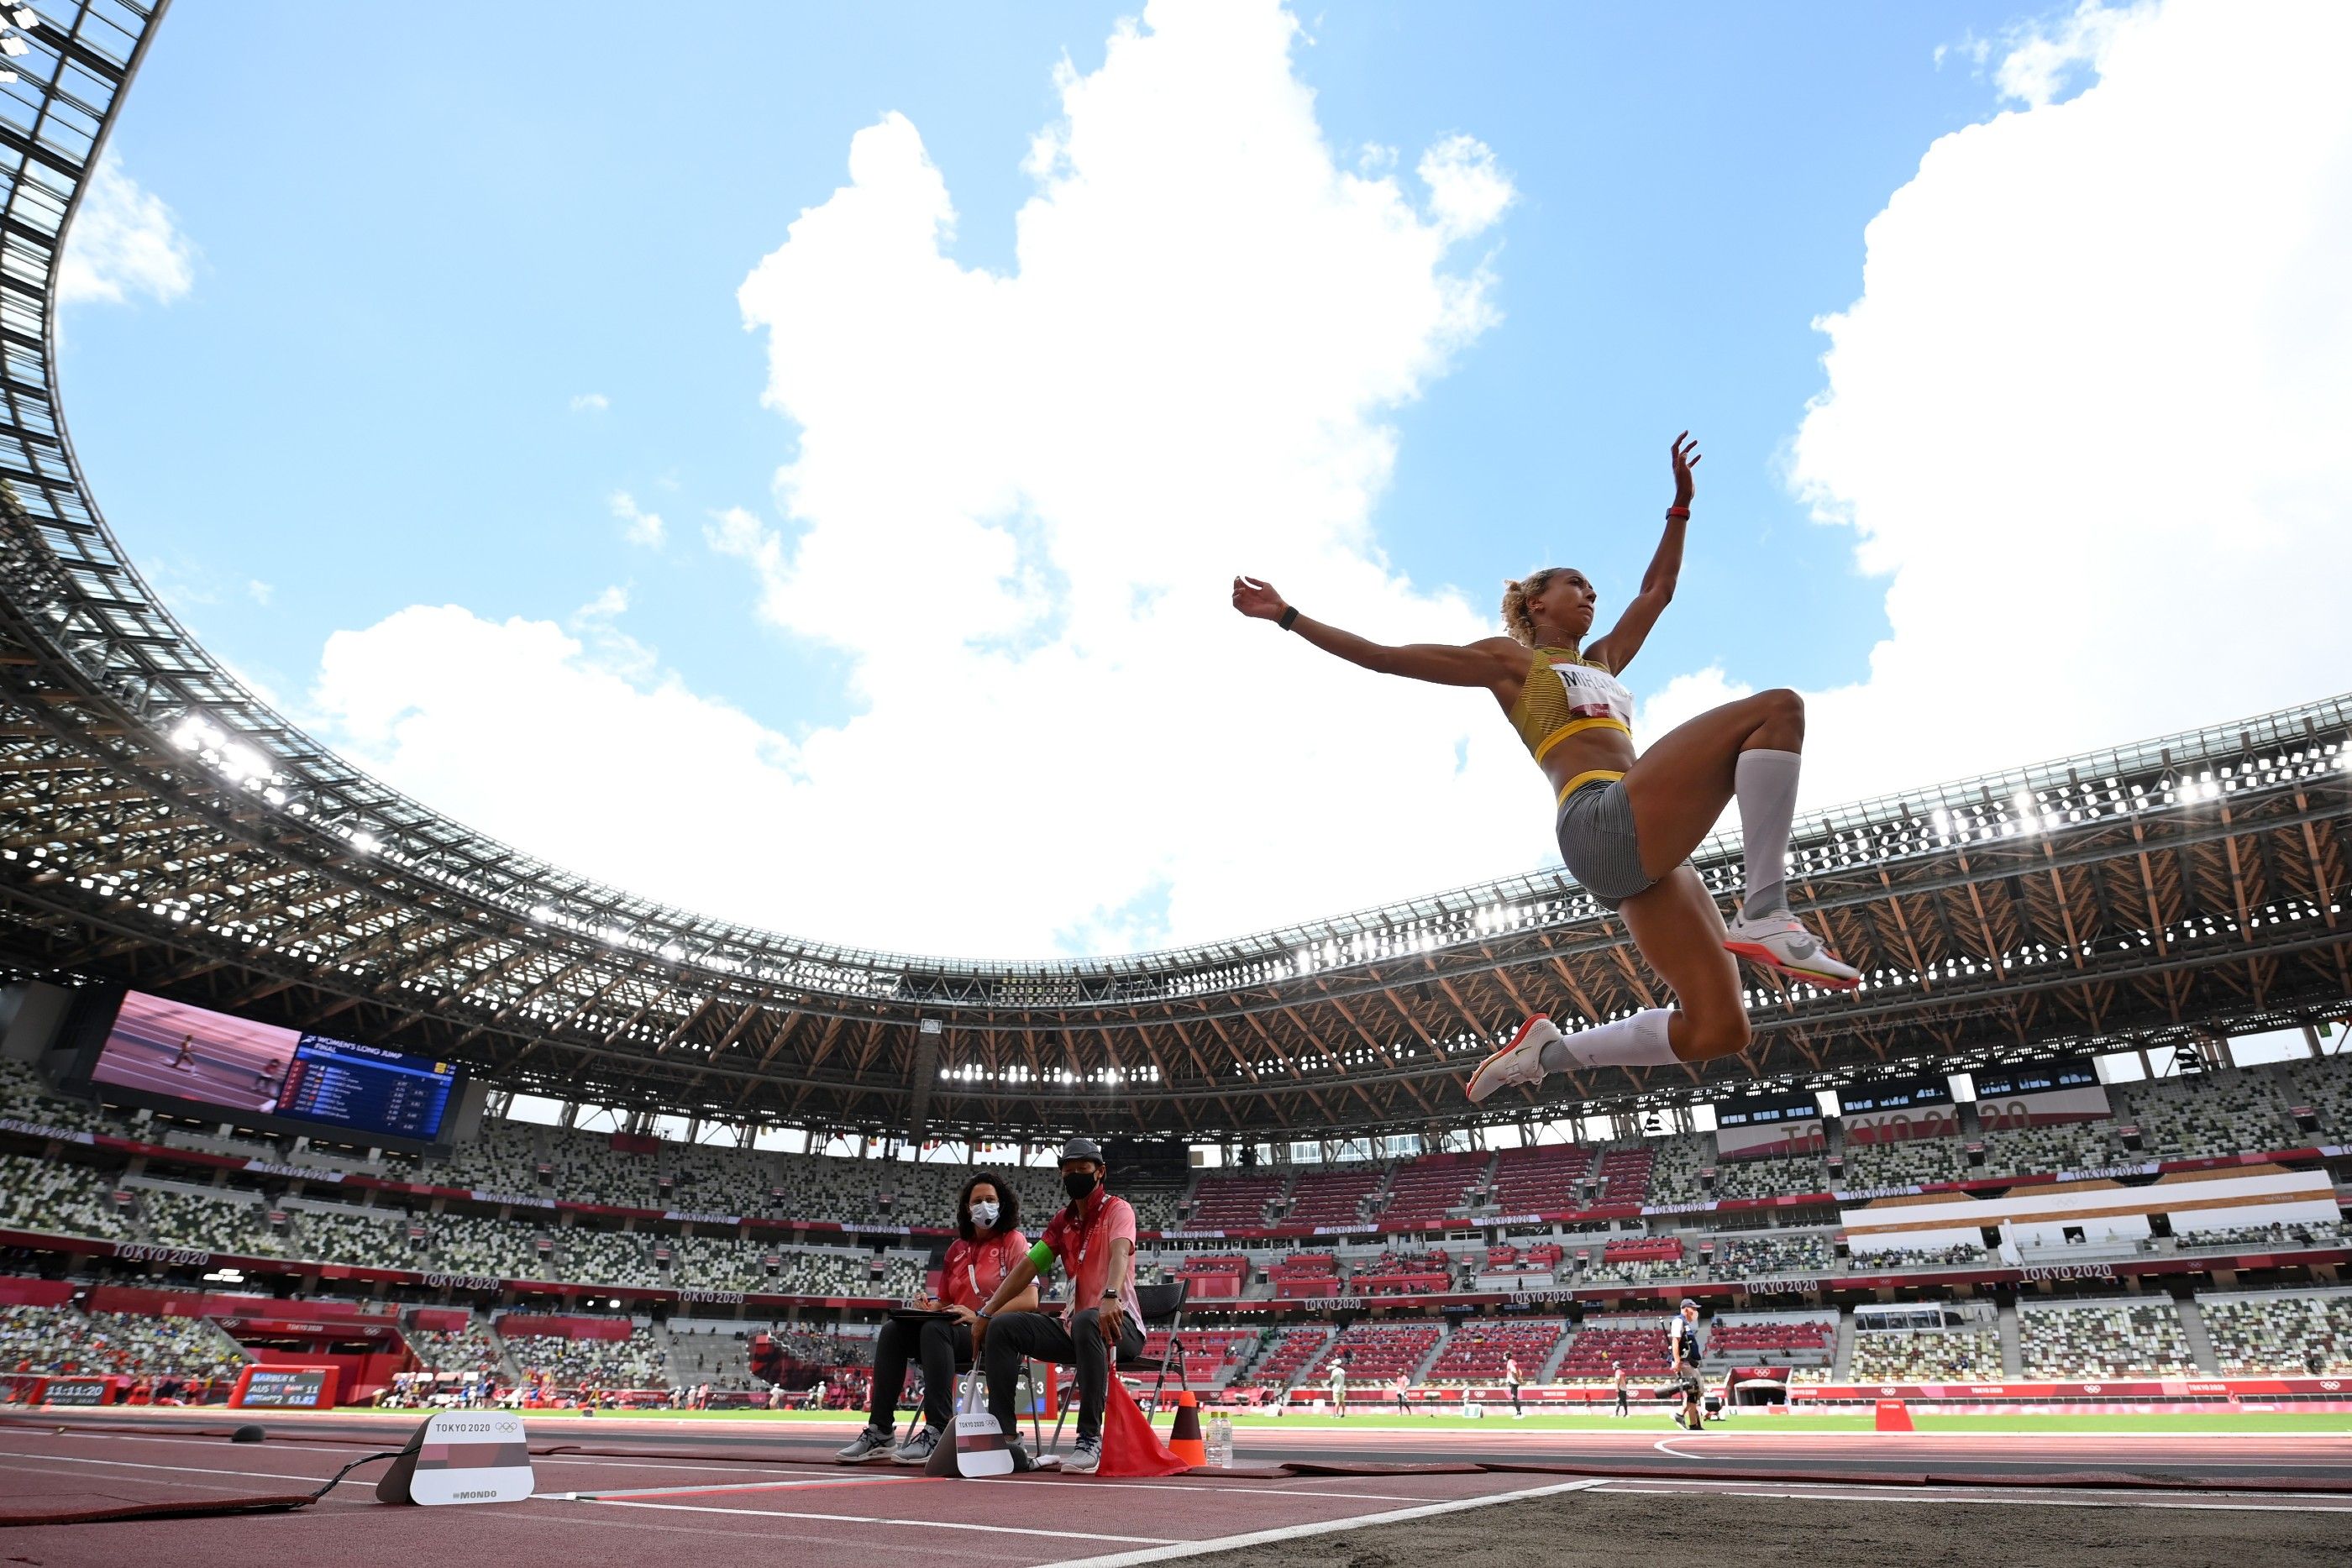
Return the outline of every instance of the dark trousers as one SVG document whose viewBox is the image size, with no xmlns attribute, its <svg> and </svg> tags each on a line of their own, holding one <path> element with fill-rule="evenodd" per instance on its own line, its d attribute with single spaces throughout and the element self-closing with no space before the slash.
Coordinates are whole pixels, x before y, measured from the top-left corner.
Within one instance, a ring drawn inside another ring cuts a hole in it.
<svg viewBox="0 0 2352 1568">
<path fill-rule="evenodd" d="M 956 1368 L 971 1362 L 972 1348 L 970 1330 L 960 1322 L 929 1322 L 917 1324 L 892 1319 L 884 1322 L 877 1340 L 868 1425 L 877 1430 L 888 1431 L 894 1427 L 895 1412 L 904 1387 L 910 1349 L 914 1351 L 924 1373 L 923 1416 L 934 1430 L 945 1431 L 952 1416 Z"/>
<path fill-rule="evenodd" d="M 1076 1313 L 1070 1326 L 1042 1312 L 1011 1312 L 992 1319 L 984 1345 L 990 1410 L 1008 1437 L 1016 1433 L 1013 1403 L 1023 1358 L 1076 1367 L 1078 1396 L 1077 1436 L 1080 1439 L 1098 1438 L 1111 1362 L 1099 1325 L 1099 1308 L 1090 1308 Z M 1140 1354 L 1145 1339 L 1139 1325 L 1130 1317 L 1124 1321 L 1118 1358 L 1126 1361 Z"/>
</svg>

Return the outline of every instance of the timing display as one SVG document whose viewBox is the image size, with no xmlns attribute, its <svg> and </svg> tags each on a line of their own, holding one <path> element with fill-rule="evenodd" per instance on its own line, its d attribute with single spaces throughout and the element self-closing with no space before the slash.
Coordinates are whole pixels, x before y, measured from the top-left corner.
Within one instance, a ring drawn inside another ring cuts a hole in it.
<svg viewBox="0 0 2352 1568">
<path fill-rule="evenodd" d="M 315 1408 L 323 1405 L 327 1370 L 315 1367 L 290 1368 L 283 1371 L 257 1366 L 247 1372 L 236 1401 L 240 1407 L 278 1407 Z"/>
<path fill-rule="evenodd" d="M 453 1064 L 417 1058 L 394 1051 L 305 1034 L 298 1044 L 278 1107 L 279 1114 L 400 1137 L 429 1141 L 436 1135 L 457 1073 Z"/>
<path fill-rule="evenodd" d="M 2078 1058 L 1976 1075 L 1977 1096 L 1980 1101 L 2097 1085 L 2099 1081 L 2092 1060 Z"/>
<path fill-rule="evenodd" d="M 436 1140 L 459 1074 L 455 1065 L 379 1047 L 297 1031 L 137 991 L 126 993 L 90 1074 L 95 1082 L 297 1123 L 428 1143 Z"/>
</svg>

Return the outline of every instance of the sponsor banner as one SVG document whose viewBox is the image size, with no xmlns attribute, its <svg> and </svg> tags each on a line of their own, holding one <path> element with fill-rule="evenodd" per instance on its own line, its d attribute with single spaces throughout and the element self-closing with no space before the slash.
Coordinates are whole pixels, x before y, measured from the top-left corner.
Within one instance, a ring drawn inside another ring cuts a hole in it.
<svg viewBox="0 0 2352 1568">
<path fill-rule="evenodd" d="M 2062 1172 L 2051 1179 L 2060 1182 L 2116 1179 L 2156 1175 L 2163 1168 L 2158 1163 L 2151 1161 Z"/>
<path fill-rule="evenodd" d="M 1850 1145 L 1882 1144 L 1926 1138 L 1951 1138 L 1959 1133 L 1959 1124 L 1957 1108 L 1927 1106 L 1915 1109 L 1853 1114 L 1843 1117 L 1843 1138 Z"/>
<path fill-rule="evenodd" d="M 243 1162 L 242 1168 L 248 1172 L 323 1183 L 341 1184 L 345 1180 L 343 1173 L 302 1166 L 252 1158 Z"/>
<path fill-rule="evenodd" d="M 1792 1384 L 1789 1390 L 1791 1402 L 1866 1402 L 1891 1398 L 1925 1401 L 2044 1400 L 2084 1398 L 2166 1399 L 2333 1395 L 2352 1391 L 2352 1378 L 2296 1376 L 2202 1378 L 2151 1378 L 2072 1382 L 2008 1382 L 1869 1385 Z"/>
<path fill-rule="evenodd" d="M 511 1411 L 446 1411 L 429 1417 L 376 1488 L 379 1502 L 437 1506 L 520 1501 L 531 1497 L 536 1484 L 521 1416 Z"/>
<path fill-rule="evenodd" d="M 675 1293 L 682 1303 L 703 1304 L 737 1305 L 746 1304 L 747 1293 L 741 1291 L 696 1288 L 681 1288 Z"/>
<path fill-rule="evenodd" d="M 1840 1189 L 1832 1192 L 1829 1197 L 1841 1203 L 1866 1201 L 1884 1197 L 1917 1195 L 1927 1190 L 1917 1183 L 1865 1188 Z"/>
<path fill-rule="evenodd" d="M 1751 1294 L 1803 1294 L 1821 1291 L 1829 1281 L 1821 1277 L 1777 1277 L 1740 1281 L 1740 1288 Z"/>
<path fill-rule="evenodd" d="M 484 1189 L 467 1189 L 464 1195 L 474 1201 L 506 1207 L 529 1207 L 552 1209 L 558 1207 L 554 1198 L 532 1194 L 510 1193 Z M 597 1206 L 578 1206 L 586 1208 L 593 1208 Z"/>
<path fill-rule="evenodd" d="M 664 1210 L 660 1218 L 677 1223 L 691 1223 L 737 1227 L 742 1223 L 742 1217 L 739 1215 L 673 1210 Z"/>
<path fill-rule="evenodd" d="M 81 1132 L 12 1118 L 0 1118 L 0 1130 L 47 1140 L 93 1145 L 98 1141 L 90 1132 Z"/>
<path fill-rule="evenodd" d="M 384 1340 L 393 1337 L 394 1331 L 391 1324 L 345 1318 L 328 1321 L 278 1317 L 224 1316 L 215 1320 L 234 1337 L 248 1334 L 260 1338 L 281 1336 L 293 1337 Z"/>
<path fill-rule="evenodd" d="M 170 1266 L 199 1268 L 211 1266 L 215 1255 L 207 1250 L 152 1244 L 118 1241 L 109 1244 L 111 1255 L 122 1260 L 163 1263 Z"/>
<path fill-rule="evenodd" d="M 2078 1281 L 2083 1280 L 2114 1280 L 2116 1276 L 2114 1265 L 2108 1262 L 2087 1261 L 2079 1263 L 2025 1266 L 2018 1271 L 2021 1281 L 2026 1282 Z"/>
<path fill-rule="evenodd" d="M 427 1288 L 488 1291 L 502 1289 L 504 1282 L 500 1276 L 432 1272 L 426 1272 L 420 1276 L 421 1281 Z"/>
<path fill-rule="evenodd" d="M 1713 1211 L 1719 1207 L 1720 1199 L 1706 1199 L 1668 1204 L 1642 1206 L 1640 1212 L 1643 1217 Z"/>
</svg>

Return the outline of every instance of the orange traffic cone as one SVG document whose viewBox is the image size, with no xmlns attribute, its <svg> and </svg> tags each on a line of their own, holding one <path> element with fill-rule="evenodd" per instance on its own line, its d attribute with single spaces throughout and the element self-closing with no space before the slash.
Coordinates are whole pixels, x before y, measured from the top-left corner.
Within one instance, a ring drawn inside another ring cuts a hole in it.
<svg viewBox="0 0 2352 1568">
<path fill-rule="evenodd" d="M 1875 1430 L 1882 1432 L 1911 1432 L 1916 1430 L 1904 1401 L 1881 1399 L 1875 1403 Z"/>
<path fill-rule="evenodd" d="M 1205 1448 L 1197 1413 L 1197 1401 L 1191 1390 L 1179 1390 L 1173 1422 L 1166 1446 L 1175 1457 L 1191 1467 L 1205 1467 L 1206 1461 Z"/>
</svg>

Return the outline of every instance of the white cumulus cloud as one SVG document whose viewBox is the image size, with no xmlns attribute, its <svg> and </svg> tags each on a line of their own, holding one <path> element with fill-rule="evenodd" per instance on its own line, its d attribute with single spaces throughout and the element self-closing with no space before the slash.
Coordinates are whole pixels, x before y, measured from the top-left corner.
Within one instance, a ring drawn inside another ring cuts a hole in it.
<svg viewBox="0 0 2352 1568">
<path fill-rule="evenodd" d="M 771 635 L 811 640 L 844 658 L 855 717 L 789 737 L 556 626 L 421 607 L 335 640 L 315 696 L 358 758 L 427 800 L 561 862 L 692 906 L 853 943 L 997 956 L 1209 938 L 1537 862 L 1549 843 L 1544 787 L 1484 695 L 1391 682 L 1342 665 L 1228 608 L 1232 574 L 1262 573 L 1315 613 L 1387 640 L 1463 640 L 1492 632 L 1492 606 L 1409 583 L 1381 559 L 1370 524 L 1398 440 L 1389 420 L 1498 318 L 1491 278 L 1464 244 L 1491 231 L 1512 190 L 1486 148 L 1455 136 L 1418 162 L 1427 196 L 1335 157 L 1289 58 L 1297 23 L 1271 0 L 1155 5 L 1116 33 L 1097 72 L 1059 71 L 1062 117 L 1034 138 L 1011 271 L 967 268 L 947 254 L 955 207 L 915 125 L 892 113 L 852 139 L 846 184 L 798 216 L 739 291 L 769 356 L 765 397 L 796 455 L 776 477 L 777 522 L 741 509 L 713 517 L 704 538 L 744 570 Z"/>
<path fill-rule="evenodd" d="M 611 405 L 609 397 L 602 393 L 591 392 L 573 395 L 570 400 L 569 407 L 572 413 L 601 413 L 608 411 Z"/>
<path fill-rule="evenodd" d="M 126 303 L 141 297 L 165 305 L 185 296 L 193 287 L 196 247 L 179 229 L 170 206 L 123 172 L 118 160 L 110 153 L 102 157 L 88 185 L 72 225 L 58 276 L 58 293 L 60 303 Z"/>
<path fill-rule="evenodd" d="M 659 514 L 643 509 L 628 491 L 616 491 L 609 497 L 608 506 L 613 516 L 624 523 L 624 537 L 631 543 L 658 549 L 666 541 L 667 525 Z"/>
<path fill-rule="evenodd" d="M 1854 529 L 1862 565 L 1888 576 L 1888 631 L 1859 685 L 1813 697 L 1808 797 L 1819 801 L 2111 744 L 2335 693 L 2352 684 L 2352 628 L 2340 592 L 2352 570 L 2352 106 L 2337 64 L 2352 53 L 2352 6 L 2172 0 L 2123 9 L 2087 5 L 2011 38 L 1994 78 L 2022 108 L 1940 139 L 1869 228 L 1862 297 L 1825 322 L 1827 383 L 1796 434 L 1791 477 L 1826 518 Z M 2055 102 L 2075 72 L 2089 85 Z"/>
</svg>

